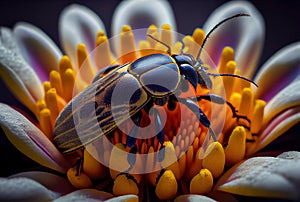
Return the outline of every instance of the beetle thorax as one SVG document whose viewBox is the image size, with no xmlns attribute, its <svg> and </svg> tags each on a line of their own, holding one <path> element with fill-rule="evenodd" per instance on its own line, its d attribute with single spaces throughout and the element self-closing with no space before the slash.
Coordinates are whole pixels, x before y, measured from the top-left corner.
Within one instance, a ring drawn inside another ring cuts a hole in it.
<svg viewBox="0 0 300 202">
<path fill-rule="evenodd" d="M 175 92 L 179 86 L 180 80 L 180 71 L 178 66 L 173 58 L 167 55 L 163 54 L 153 54 L 141 58 L 132 63 L 128 69 L 128 71 L 136 77 L 147 92 L 151 97 L 158 97 L 160 98 L 165 97 Z"/>
</svg>

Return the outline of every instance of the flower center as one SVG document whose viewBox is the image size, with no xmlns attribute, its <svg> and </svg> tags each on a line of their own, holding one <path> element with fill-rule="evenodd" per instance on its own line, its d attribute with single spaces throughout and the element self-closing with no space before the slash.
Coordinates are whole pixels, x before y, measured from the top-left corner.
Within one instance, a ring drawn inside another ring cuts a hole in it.
<svg viewBox="0 0 300 202">
<path fill-rule="evenodd" d="M 228 102 L 220 107 L 225 110 L 226 114 L 223 119 L 212 112 L 220 105 L 201 98 L 197 103 L 216 128 L 218 141 L 213 141 L 209 134 L 208 129 L 200 123 L 194 113 L 182 104 L 177 104 L 174 110 L 169 110 L 166 104 L 162 106 L 154 106 L 161 114 L 165 113 L 164 140 L 165 154 L 163 160 L 159 161 L 158 153 L 162 146 L 155 135 L 149 136 L 156 133 L 154 128 L 141 132 L 135 144 L 136 148 L 134 152 L 126 144 L 128 133 L 118 129 L 105 136 L 108 141 L 98 140 L 88 145 L 84 151 L 78 151 L 81 163 L 76 159 L 76 155 L 70 155 L 70 160 L 76 165 L 68 171 L 68 178 L 73 185 L 78 188 L 85 188 L 99 183 L 99 179 L 109 178 L 114 180 L 112 191 L 114 195 L 131 194 L 140 194 L 144 186 L 137 186 L 142 183 L 155 187 L 156 196 L 162 200 L 168 200 L 174 198 L 178 192 L 178 186 L 180 185 L 180 192 L 189 193 L 206 194 L 211 190 L 214 181 L 229 167 L 245 158 L 247 148 L 254 144 L 261 127 L 264 110 L 265 102 L 255 98 L 250 82 L 234 77 L 226 76 L 217 81 L 212 77 L 214 89 L 225 88 L 224 99 Z M 106 67 L 117 64 L 122 65 L 136 60 L 141 57 L 155 53 L 162 53 L 167 54 L 167 45 L 171 48 L 172 54 L 186 54 L 196 58 L 205 35 L 204 31 L 196 28 L 192 36 L 183 36 L 182 43 L 178 41 L 174 43 L 170 25 L 163 25 L 160 31 L 156 26 L 152 25 L 147 29 L 147 33 L 163 43 L 148 38 L 139 42 L 137 50 L 135 42 L 134 33 L 129 26 L 124 26 L 119 37 L 119 59 L 115 58 L 110 49 L 110 43 L 103 31 L 99 31 L 96 40 L 96 47 L 93 54 L 89 54 L 84 44 L 79 44 L 77 48 L 77 60 L 75 66 L 68 56 L 63 56 L 59 64 L 58 70 L 50 73 L 49 81 L 43 84 L 45 95 L 44 99 L 37 102 L 37 117 L 40 123 L 40 128 L 48 138 L 52 140 L 54 124 L 60 112 L 72 98 L 91 84 L 97 72 Z M 220 58 L 217 71 L 221 74 L 241 74 L 236 68 L 233 49 L 225 46 Z M 180 93 L 180 97 L 189 97 L 194 94 L 199 95 L 211 94 L 210 89 L 204 88 L 198 85 L 196 93 L 190 84 L 188 91 Z M 151 119 L 142 109 L 141 128 L 146 127 Z M 133 126 L 132 121 L 121 124 L 130 131 Z M 108 69 L 99 76 L 105 77 L 108 72 L 113 70 Z M 135 156 L 134 161 L 130 157 L 132 152 Z M 145 158 L 140 157 L 139 154 L 147 154 Z M 143 170 L 144 174 L 136 171 Z M 212 69 L 208 67 L 208 72 Z"/>
</svg>

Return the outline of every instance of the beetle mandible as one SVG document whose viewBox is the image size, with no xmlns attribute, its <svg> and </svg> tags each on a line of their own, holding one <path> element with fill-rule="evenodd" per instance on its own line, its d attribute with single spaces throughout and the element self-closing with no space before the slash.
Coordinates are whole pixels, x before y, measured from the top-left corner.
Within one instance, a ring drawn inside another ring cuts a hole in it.
<svg viewBox="0 0 300 202">
<path fill-rule="evenodd" d="M 226 18 L 213 27 L 206 36 L 201 46 L 196 59 L 193 56 L 183 53 L 183 47 L 180 55 L 171 55 L 171 51 L 169 46 L 150 35 L 147 35 L 168 48 L 167 54 L 153 54 L 142 57 L 131 63 L 128 63 L 121 66 L 109 66 L 99 73 L 92 84 L 74 98 L 63 110 L 58 117 L 54 129 L 54 143 L 59 150 L 63 153 L 68 153 L 76 151 L 80 149 L 104 135 L 108 135 L 118 127 L 116 126 L 134 117 L 135 124 L 131 130 L 126 141 L 126 146 L 131 147 L 134 154 L 136 139 L 142 116 L 141 111 L 143 108 L 147 112 L 154 105 L 163 105 L 167 102 L 168 110 L 173 110 L 178 102 L 184 104 L 194 113 L 201 124 L 208 128 L 210 134 L 214 141 L 217 141 L 216 136 L 210 126 L 210 121 L 195 101 L 204 99 L 221 104 L 228 104 L 236 118 L 245 118 L 250 122 L 246 117 L 238 115 L 234 107 L 220 96 L 214 94 L 198 95 L 195 99 L 189 98 L 180 98 L 177 95 L 186 90 L 184 83 L 189 82 L 196 91 L 198 84 L 205 88 L 212 88 L 212 82 L 209 76 L 231 76 L 240 78 L 253 83 L 251 80 L 234 74 L 215 74 L 207 72 L 200 59 L 201 52 L 207 40 L 212 32 L 223 23 L 234 18 L 242 16 L 250 16 L 246 14 L 238 14 L 230 17 Z M 164 135 L 160 116 L 157 110 L 152 110 L 155 121 L 156 132 L 156 136 L 161 146 L 161 151 L 163 151 Z M 127 89 L 137 89 L 129 101 L 121 99 L 128 94 Z M 120 98 L 112 106 L 111 98 L 113 92 L 120 94 Z M 73 103 L 77 103 L 77 107 L 73 109 Z M 128 160 L 132 166 L 134 161 Z M 103 72 L 110 72 L 103 76 Z M 130 112 L 124 117 L 125 112 Z M 96 129 L 100 127 L 102 132 Z M 80 101 L 85 98 L 85 102 Z"/>
</svg>

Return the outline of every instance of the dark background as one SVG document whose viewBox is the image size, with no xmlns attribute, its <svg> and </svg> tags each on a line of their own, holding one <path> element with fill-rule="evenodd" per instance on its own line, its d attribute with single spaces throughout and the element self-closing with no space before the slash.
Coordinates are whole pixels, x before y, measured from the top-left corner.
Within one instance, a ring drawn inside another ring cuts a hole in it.
<svg viewBox="0 0 300 202">
<path fill-rule="evenodd" d="M 54 40 L 60 48 L 58 33 L 58 21 L 61 11 L 68 5 L 74 3 L 85 5 L 99 15 L 105 26 L 109 37 L 110 35 L 110 26 L 112 17 L 114 10 L 120 1 L 114 0 L 88 0 L 84 1 L 58 0 L 52 1 L 48 0 L 44 1 L 32 0 L 27 1 L 15 0 L 0 1 L 0 26 L 4 26 L 12 28 L 18 21 L 23 21 L 31 23 L 40 28 Z M 260 12 L 265 20 L 266 30 L 266 35 L 264 47 L 261 59 L 259 63 L 261 65 L 278 50 L 287 45 L 293 42 L 300 41 L 300 1 L 294 0 L 250 0 Z M 202 26 L 212 11 L 227 1 L 221 0 L 171 0 L 170 3 L 175 15 L 177 26 L 177 32 L 184 34 L 191 34 L 194 28 Z M 20 104 L 6 88 L 2 81 L 0 81 L 0 102 L 8 103 L 11 105 L 18 105 L 20 108 Z"/>
<path fill-rule="evenodd" d="M 80 1 L 61 0 L 52 1 L 48 0 L 44 1 L 32 0 L 27 1 L 13 0 L 9 1 L 5 0 L 0 2 L 0 26 L 13 27 L 17 22 L 22 21 L 29 22 L 40 28 L 54 40 L 59 45 L 58 34 L 58 22 L 59 16 L 63 8 L 72 3 L 77 3 L 85 5 L 98 14 L 104 23 L 108 34 L 110 34 L 110 27 L 113 11 L 120 1 L 114 0 L 106 0 L 98 1 L 94 0 Z M 300 1 L 294 0 L 256 0 L 251 1 L 262 14 L 265 20 L 266 28 L 266 39 L 260 65 L 279 49 L 293 42 L 300 40 Z M 195 27 L 202 27 L 202 26 L 211 12 L 216 8 L 227 1 L 217 0 L 172 0 L 170 3 L 174 11 L 177 23 L 178 32 L 184 34 L 191 34 Z"/>
</svg>

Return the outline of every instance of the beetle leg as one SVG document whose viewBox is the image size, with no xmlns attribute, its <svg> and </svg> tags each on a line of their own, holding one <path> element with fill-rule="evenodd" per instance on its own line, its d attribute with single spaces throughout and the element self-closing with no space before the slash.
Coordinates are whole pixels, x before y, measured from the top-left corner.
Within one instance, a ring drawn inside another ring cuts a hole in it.
<svg viewBox="0 0 300 202">
<path fill-rule="evenodd" d="M 188 83 L 184 76 L 182 74 L 181 79 L 180 86 L 180 90 L 183 92 L 187 92 L 189 88 Z"/>
<path fill-rule="evenodd" d="M 142 113 L 138 113 L 136 117 L 135 123 L 131 130 L 129 135 L 128 136 L 126 140 L 126 146 L 130 147 L 130 150 L 128 155 L 127 160 L 130 165 L 130 166 L 127 171 L 124 172 L 130 172 L 128 171 L 132 168 L 136 161 L 136 157 L 137 147 L 135 144 L 136 142 L 136 138 L 138 134 L 138 129 L 140 125 L 140 121 L 141 119 Z"/>
<path fill-rule="evenodd" d="M 160 117 L 157 109 L 153 109 L 153 111 L 152 111 L 154 115 L 156 130 L 155 129 L 156 133 L 156 136 L 158 140 L 161 145 L 160 152 L 159 150 L 158 157 L 158 161 L 161 162 L 164 158 L 165 155 L 164 150 L 164 134 L 162 125 Z"/>
<path fill-rule="evenodd" d="M 127 159 L 128 164 L 129 162 L 130 167 L 125 171 L 123 172 L 125 173 L 129 173 L 129 172 L 133 166 L 135 164 L 136 160 L 137 146 L 135 145 L 130 149 Z"/>
<path fill-rule="evenodd" d="M 194 88 L 196 90 L 198 82 L 198 76 L 196 72 L 192 66 L 188 64 L 181 64 L 180 66 L 179 64 L 180 74 L 184 76 L 184 78 L 190 82 Z"/>
<path fill-rule="evenodd" d="M 201 101 L 199 100 L 204 99 L 212 102 L 218 104 L 224 104 L 226 103 L 230 108 L 233 114 L 232 118 L 237 118 L 237 122 L 240 119 L 245 119 L 250 125 L 251 121 L 247 116 L 240 115 L 239 116 L 237 112 L 238 112 L 235 108 L 230 102 L 225 100 L 220 96 L 213 94 L 205 94 L 207 95 L 203 95 L 197 96 L 197 101 Z M 250 128 L 246 126 L 245 126 L 244 127 L 248 129 Z"/>
<path fill-rule="evenodd" d="M 177 102 L 177 100 L 175 96 L 174 95 L 170 95 L 169 98 L 167 106 L 168 110 L 172 111 L 176 108 Z"/>
<path fill-rule="evenodd" d="M 217 140 L 216 136 L 214 132 L 210 127 L 210 122 L 206 115 L 204 113 L 201 109 L 195 102 L 190 99 L 180 98 L 178 98 L 178 101 L 184 104 L 195 114 L 197 118 L 200 122 L 202 124 L 206 127 L 208 128 L 210 134 L 214 141 L 218 141 Z"/>
<path fill-rule="evenodd" d="M 83 167 L 83 164 L 84 160 L 82 155 L 81 157 L 79 157 L 76 161 L 73 166 L 74 167 L 76 168 L 76 172 L 75 176 L 79 176 Z"/>
<path fill-rule="evenodd" d="M 136 142 L 136 138 L 138 134 L 138 129 L 140 125 L 140 122 L 142 114 L 140 113 L 138 113 L 138 115 L 136 117 L 135 123 L 130 132 L 130 133 L 127 138 L 126 142 L 126 146 L 130 147 L 131 148 Z"/>
</svg>

